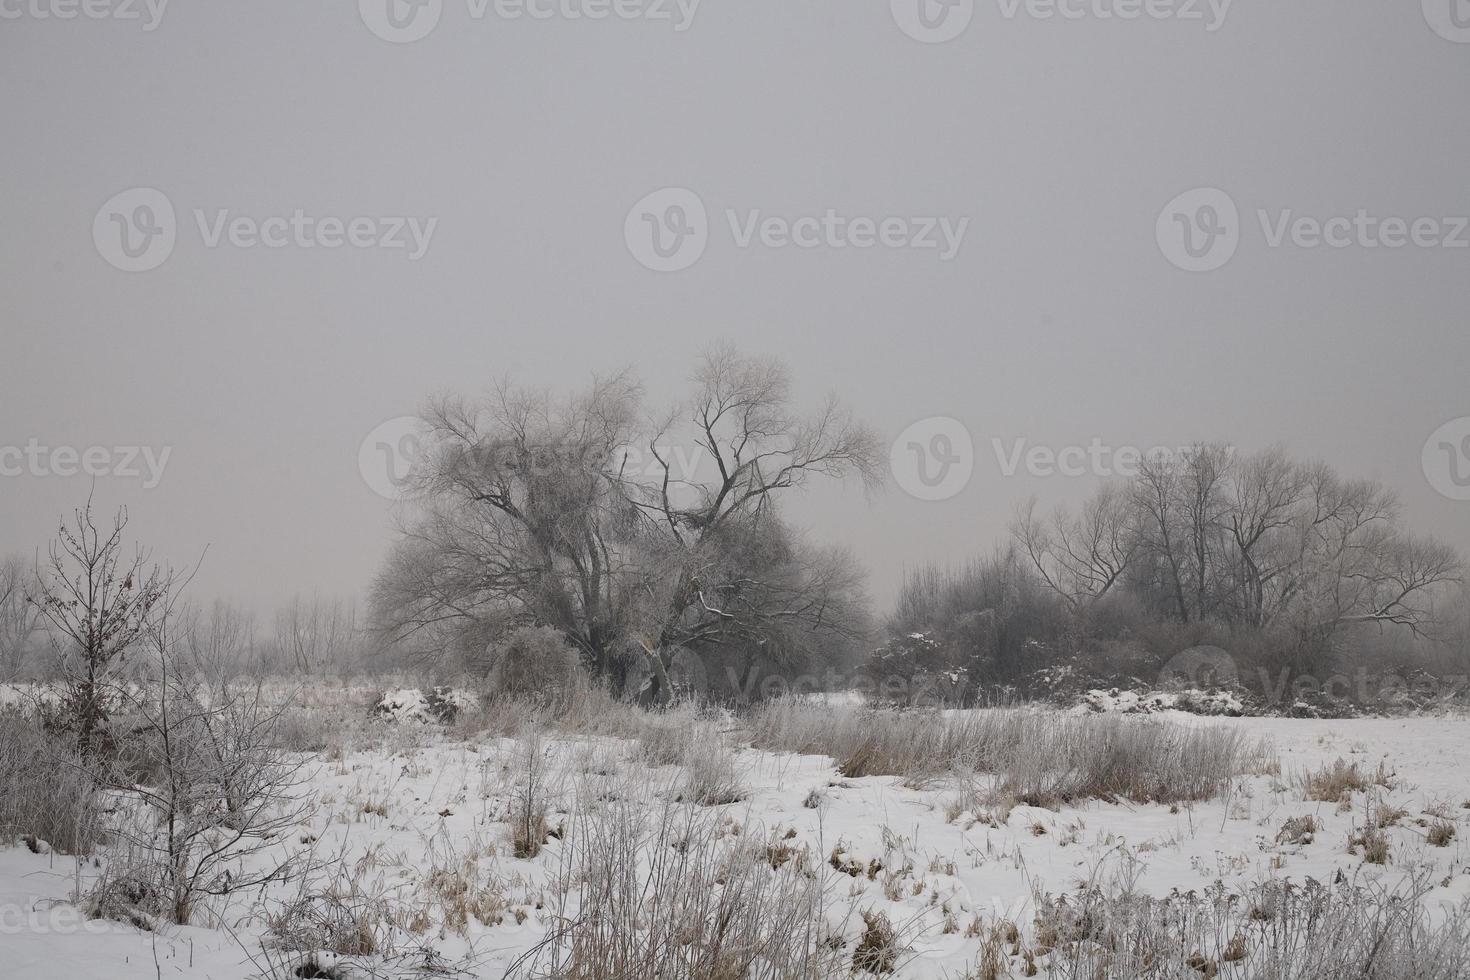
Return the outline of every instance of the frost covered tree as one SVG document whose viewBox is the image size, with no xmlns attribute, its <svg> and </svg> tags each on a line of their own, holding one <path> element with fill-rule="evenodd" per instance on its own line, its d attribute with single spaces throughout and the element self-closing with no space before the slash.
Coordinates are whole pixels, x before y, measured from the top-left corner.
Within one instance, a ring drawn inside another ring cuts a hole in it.
<svg viewBox="0 0 1470 980">
<path fill-rule="evenodd" d="M 565 399 L 503 386 L 483 403 L 441 399 L 424 414 L 426 461 L 415 474 L 412 512 L 375 588 L 378 621 L 400 639 L 427 633 L 441 638 L 435 645 L 529 623 L 554 627 L 571 640 L 589 671 L 618 685 L 640 663 L 652 677 L 651 696 L 662 701 L 673 694 L 667 668 L 681 650 L 699 653 L 728 644 L 757 644 L 775 651 L 806 648 L 818 637 L 861 631 L 861 578 L 845 553 L 808 545 L 779 517 L 778 500 L 817 477 L 876 480 L 880 455 L 876 437 L 832 398 L 807 413 L 796 410 L 787 371 L 774 360 L 748 357 L 721 346 L 699 360 L 688 400 L 648 421 L 641 388 L 627 372 L 595 380 L 586 390 Z"/>
</svg>

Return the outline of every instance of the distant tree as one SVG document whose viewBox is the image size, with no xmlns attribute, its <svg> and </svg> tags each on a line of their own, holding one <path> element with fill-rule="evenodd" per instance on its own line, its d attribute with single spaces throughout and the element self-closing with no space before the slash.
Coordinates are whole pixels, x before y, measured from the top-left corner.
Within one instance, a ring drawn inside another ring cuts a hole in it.
<svg viewBox="0 0 1470 980">
<path fill-rule="evenodd" d="M 314 598 L 306 600 L 297 595 L 290 605 L 278 611 L 275 618 L 273 634 L 274 656 L 280 668 L 307 673 L 344 665 L 361 650 L 363 644 L 355 607 L 337 600 Z M 244 641 L 245 623 L 226 619 L 212 624 L 217 641 L 235 643 Z"/>
<path fill-rule="evenodd" d="M 1344 479 L 1326 464 L 1294 461 L 1279 446 L 1240 458 L 1223 445 L 1201 445 L 1177 455 L 1148 457 L 1128 484 L 1106 484 L 1086 502 L 1077 518 L 1061 508 L 1045 520 L 1035 515 L 1034 504 L 1023 508 L 1012 528 L 1013 538 L 1043 584 L 1066 601 L 1074 616 L 1087 612 L 1106 595 L 1122 591 L 1164 620 L 1181 624 L 1218 623 L 1279 634 L 1280 658 L 1309 671 L 1325 666 L 1349 631 L 1362 625 L 1402 628 L 1417 636 L 1433 632 L 1436 602 L 1461 578 L 1461 557 L 1449 546 L 1408 533 L 1400 524 L 1394 495 L 1373 481 Z"/>
<path fill-rule="evenodd" d="M 223 600 L 217 600 L 205 609 L 191 608 L 179 612 L 180 643 L 186 648 L 189 661 L 209 665 L 211 671 L 227 677 L 243 671 L 259 672 L 265 665 L 260 662 L 256 641 L 256 623 L 254 615 Z"/>
<path fill-rule="evenodd" d="M 697 655 L 719 645 L 763 645 L 772 650 L 811 648 L 822 635 L 862 629 L 860 581 L 850 557 L 803 544 L 779 518 L 776 504 L 785 491 L 801 487 L 814 476 L 876 478 L 879 455 L 876 438 L 831 399 L 809 416 L 793 410 L 789 378 L 780 364 L 718 348 L 700 360 L 690 401 L 651 426 L 643 421 L 641 389 L 627 373 L 596 380 L 588 390 L 563 401 L 502 386 L 484 405 L 441 399 L 424 416 L 429 461 L 415 477 L 414 512 L 375 587 L 377 619 L 400 640 L 425 631 L 453 637 L 491 623 L 552 625 L 574 643 L 590 673 L 620 684 L 640 662 L 651 675 L 651 696 L 660 701 L 673 695 L 667 668 L 682 649 Z M 671 444 L 693 450 L 694 462 L 669 452 Z"/>
<path fill-rule="evenodd" d="M 27 600 L 27 594 L 38 592 L 33 571 L 24 559 L 17 556 L 0 561 L 0 677 L 12 679 L 19 677 L 32 664 L 41 635 L 43 618 L 39 606 Z"/>
</svg>

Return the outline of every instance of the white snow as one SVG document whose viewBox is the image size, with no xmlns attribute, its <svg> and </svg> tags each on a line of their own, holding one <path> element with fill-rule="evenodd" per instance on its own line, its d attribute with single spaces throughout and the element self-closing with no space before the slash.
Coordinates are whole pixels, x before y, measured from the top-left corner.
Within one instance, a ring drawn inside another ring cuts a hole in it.
<svg viewBox="0 0 1470 980">
<path fill-rule="evenodd" d="M 938 897 L 967 924 L 974 915 L 1026 923 L 1033 886 L 1058 895 L 1087 880 L 1136 875 L 1138 890 L 1156 896 L 1202 889 L 1217 881 L 1238 890 L 1270 878 L 1327 881 L 1339 870 L 1349 877 L 1397 881 L 1415 868 L 1431 869 L 1438 883 L 1430 905 L 1470 900 L 1470 765 L 1470 720 L 1459 718 L 1315 720 L 1204 717 L 1159 707 L 1149 709 L 1179 724 L 1234 726 L 1275 741 L 1282 773 L 1244 779 L 1224 798 L 1197 805 L 1124 805 L 1096 802 L 1055 811 L 1020 806 L 997 828 L 969 812 L 947 820 L 952 787 L 907 788 L 895 777 L 843 779 L 827 758 L 744 750 L 738 760 L 750 798 L 721 809 L 733 828 L 757 839 L 794 829 L 791 846 L 810 849 L 814 867 L 824 874 L 833 923 L 854 907 L 883 909 L 899 927 L 909 948 L 898 975 L 918 979 L 960 974 L 974 962 L 980 940 L 941 931 Z M 277 846 L 370 869 L 373 886 L 406 908 L 426 905 L 432 869 L 472 861 L 477 881 L 498 882 L 510 907 L 498 925 L 470 921 L 463 936 L 434 924 L 421 939 L 473 977 L 499 978 L 510 963 L 541 940 L 550 924 L 545 899 L 571 841 L 553 838 L 535 860 L 515 859 L 507 842 L 517 745 L 491 736 L 465 745 L 436 735 L 426 744 L 349 754 L 339 762 L 315 762 L 310 820 Z M 216 910 L 230 930 L 190 926 L 155 936 L 113 923 L 85 922 L 67 899 L 97 872 L 66 857 L 15 848 L 0 850 L 0 975 L 17 978 L 242 978 L 260 973 L 265 914 L 296 895 L 294 886 L 231 898 Z M 1367 865 L 1345 847 L 1349 831 L 1365 819 L 1361 793 L 1350 808 L 1304 800 L 1297 777 L 1340 758 L 1372 771 L 1382 762 L 1398 779 L 1383 798 L 1409 815 L 1390 829 L 1391 859 L 1387 866 Z M 546 740 L 555 761 L 550 824 L 572 827 L 573 784 L 580 772 L 609 771 L 651 787 L 675 785 L 679 771 L 647 766 L 629 740 L 552 735 Z M 897 900 L 884 895 L 884 874 L 849 876 L 828 864 L 834 851 L 845 861 L 905 872 Z M 417 727 L 427 710 L 422 693 L 404 689 L 384 697 L 384 710 Z M 1324 825 L 1308 844 L 1277 844 L 1276 834 L 1287 818 L 1312 813 Z M 1430 847 L 1416 822 L 1433 812 L 1455 821 L 1462 831 L 1446 848 Z M 813 789 L 822 795 L 817 809 L 802 806 Z M 1108 710 L 1130 710 L 1111 694 Z M 848 939 L 858 930 L 848 914 Z"/>
</svg>

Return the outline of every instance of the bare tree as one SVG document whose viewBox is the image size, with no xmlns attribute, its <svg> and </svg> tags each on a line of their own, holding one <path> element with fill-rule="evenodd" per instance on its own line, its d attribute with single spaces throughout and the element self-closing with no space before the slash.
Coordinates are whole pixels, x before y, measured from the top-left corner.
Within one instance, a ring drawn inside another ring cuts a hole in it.
<svg viewBox="0 0 1470 980">
<path fill-rule="evenodd" d="M 315 598 L 306 601 L 297 595 L 290 605 L 277 613 L 274 623 L 274 645 L 282 668 L 306 673 L 344 664 L 361 647 L 361 635 L 358 628 L 355 608 L 340 601 Z M 217 640 L 241 643 L 245 629 L 244 623 L 226 620 L 216 624 L 220 632 Z"/>
<path fill-rule="evenodd" d="M 273 730 L 281 709 L 268 704 L 260 684 L 235 686 L 210 663 L 193 659 L 172 597 L 156 604 L 148 619 L 146 639 L 150 660 L 146 685 L 118 691 L 134 723 L 115 765 L 101 769 L 105 787 L 132 804 L 117 828 L 120 857 L 91 896 L 95 913 L 153 929 L 159 920 L 188 925 L 195 917 L 203 900 L 257 887 L 290 876 L 294 857 L 263 859 L 280 836 L 303 820 L 307 808 L 297 792 L 304 762 L 290 759 L 274 747 Z"/>
<path fill-rule="evenodd" d="M 1237 611 L 1242 621 L 1255 626 L 1263 626 L 1268 615 L 1268 593 L 1282 575 L 1289 575 L 1294 557 L 1291 540 L 1300 524 L 1302 503 L 1312 483 L 1308 469 L 1289 459 L 1281 447 L 1273 447 L 1240 461 L 1230 474 L 1233 503 L 1227 519 L 1235 556 L 1238 562 L 1237 577 L 1238 584 Z"/>
<path fill-rule="evenodd" d="M 1139 546 L 1140 537 L 1126 491 L 1116 484 L 1105 484 L 1085 502 L 1080 514 L 1074 517 L 1064 508 L 1058 508 L 1046 523 L 1035 516 L 1035 498 L 1018 510 L 1011 533 L 1045 584 L 1067 602 L 1074 612 L 1085 610 L 1117 587 L 1129 569 Z"/>
<path fill-rule="evenodd" d="M 587 391 L 558 403 L 547 394 L 518 391 L 503 385 L 482 405 L 442 398 L 423 416 L 431 460 L 416 476 L 416 510 L 375 587 L 374 604 L 380 620 L 400 642 L 426 633 L 448 646 L 452 638 L 479 637 L 518 625 L 541 624 L 557 627 L 577 647 L 590 671 L 612 674 L 623 629 L 622 612 L 633 587 L 628 560 L 638 532 L 637 512 L 623 496 L 610 465 L 620 449 L 633 441 L 640 390 L 629 375 L 596 379 Z"/>
<path fill-rule="evenodd" d="M 780 522 L 775 505 L 782 492 L 805 485 L 813 476 L 877 478 L 878 440 L 831 399 L 810 416 L 793 410 L 789 378 L 779 364 L 718 348 L 700 361 L 689 406 L 667 412 L 651 427 L 641 421 L 642 391 L 627 373 L 596 380 L 587 391 L 563 401 L 502 386 L 484 405 L 441 400 L 425 416 L 431 460 L 415 486 L 417 509 L 375 590 L 375 608 L 397 638 L 438 631 L 467 635 L 486 624 L 538 623 L 557 627 L 577 647 L 590 671 L 618 682 L 632 658 L 643 661 L 655 676 L 654 697 L 666 698 L 672 690 L 665 671 L 678 651 L 728 642 L 787 643 L 802 632 L 852 629 L 846 589 L 830 555 L 806 547 Z M 696 449 L 705 472 L 691 471 L 668 448 L 677 443 Z"/>
<path fill-rule="evenodd" d="M 850 557 L 841 552 L 813 553 L 796 545 L 773 511 L 781 491 L 805 485 L 811 478 L 856 476 L 869 486 L 878 480 L 880 453 L 877 437 L 831 397 L 813 415 L 803 416 L 793 410 L 790 377 L 777 360 L 747 357 L 724 345 L 706 354 L 695 374 L 695 393 L 684 424 L 702 459 L 709 459 L 706 475 L 678 472 L 665 446 L 678 440 L 676 411 L 652 435 L 646 447 L 655 461 L 651 483 L 630 488 L 629 496 L 662 539 L 658 563 L 642 566 L 656 573 L 641 584 L 648 601 L 633 632 L 662 686 L 668 683 L 665 669 L 677 650 L 712 643 L 787 638 L 802 632 L 857 630 L 862 620 L 852 614 L 861 584 L 846 575 L 854 566 Z"/>
<path fill-rule="evenodd" d="M 173 576 L 151 563 L 148 552 L 135 548 L 129 555 L 123 543 L 128 520 L 126 509 L 119 509 L 109 531 L 100 530 L 94 520 L 90 498 L 86 506 L 74 512 L 72 523 L 62 522 L 50 547 L 48 567 L 30 598 L 56 633 L 60 670 L 69 687 L 64 716 L 75 730 L 80 750 L 86 755 L 94 754 L 100 730 L 108 718 L 110 683 L 126 652 L 147 634 L 150 613 L 167 598 L 174 584 Z"/>
<path fill-rule="evenodd" d="M 260 667 L 256 642 L 256 621 L 254 615 L 223 600 L 217 600 L 204 610 L 193 606 L 183 611 L 181 629 L 190 660 L 201 665 L 207 665 L 213 673 L 229 676 L 248 670 L 258 671 Z"/>
</svg>

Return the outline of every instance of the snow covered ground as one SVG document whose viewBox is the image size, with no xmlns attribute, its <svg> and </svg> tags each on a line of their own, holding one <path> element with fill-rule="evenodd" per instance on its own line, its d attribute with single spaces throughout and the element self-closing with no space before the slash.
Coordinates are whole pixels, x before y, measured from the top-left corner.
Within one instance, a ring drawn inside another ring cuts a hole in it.
<svg viewBox="0 0 1470 980">
<path fill-rule="evenodd" d="M 822 883 L 827 920 L 851 950 L 863 928 L 859 910 L 884 910 L 905 946 L 897 975 L 918 978 L 962 975 L 975 964 L 982 942 L 970 923 L 1028 922 L 1033 894 L 1068 894 L 1089 881 L 1153 896 L 1202 891 L 1218 881 L 1234 892 L 1268 880 L 1398 881 L 1417 871 L 1433 881 L 1431 911 L 1470 901 L 1470 718 L 1316 720 L 1211 718 L 1167 712 L 1160 716 L 1178 724 L 1236 726 L 1274 742 L 1281 773 L 1240 779 L 1229 794 L 1209 802 L 1174 806 L 1094 802 L 1052 810 L 1021 806 L 1005 812 L 957 810 L 955 787 L 941 781 L 915 789 L 896 777 L 844 778 L 828 758 L 742 749 L 736 760 L 746 799 L 701 810 L 701 819 L 720 837 L 802 859 Z M 643 806 L 650 822 L 684 784 L 679 766 L 653 766 L 634 740 L 546 733 L 540 746 L 484 735 L 457 742 L 433 726 L 404 722 L 402 734 L 381 747 L 313 761 L 310 817 L 272 849 L 299 854 L 310 879 L 228 896 L 210 907 L 211 924 L 149 933 L 114 923 L 85 921 L 69 898 L 97 874 L 96 865 L 16 847 L 0 851 L 0 975 L 17 978 L 240 978 L 293 975 L 305 957 L 273 948 L 269 921 L 310 889 L 329 887 L 391 913 L 380 955 L 350 961 L 346 976 L 408 976 L 427 964 L 467 976 L 499 978 L 556 926 L 589 805 Z M 511 827 L 530 754 L 547 760 L 543 779 L 551 839 L 534 859 L 514 856 Z M 1355 794 L 1349 804 L 1306 801 L 1299 777 L 1338 760 L 1393 774 L 1390 787 Z M 1386 865 L 1370 864 L 1348 848 L 1349 835 L 1362 827 L 1373 805 L 1405 811 L 1386 831 L 1391 851 Z M 1321 825 L 1306 842 L 1277 839 L 1286 820 L 1311 814 Z M 1461 828 L 1445 846 L 1431 846 L 1427 829 L 1440 820 Z"/>
</svg>

